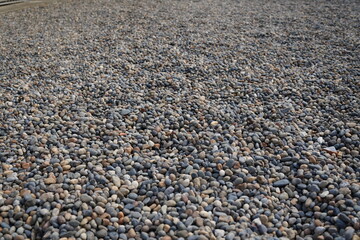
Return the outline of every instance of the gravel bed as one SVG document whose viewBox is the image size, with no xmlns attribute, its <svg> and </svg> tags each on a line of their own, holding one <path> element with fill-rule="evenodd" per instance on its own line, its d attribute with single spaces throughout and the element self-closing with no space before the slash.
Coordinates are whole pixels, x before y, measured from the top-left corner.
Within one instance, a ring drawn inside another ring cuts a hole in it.
<svg viewBox="0 0 360 240">
<path fill-rule="evenodd" d="M 360 240 L 360 6 L 359 1 L 220 0 L 178 1 L 84 0 L 66 1 L 0 14 L 0 240 L 44 239 L 102 239 L 106 240 L 129 239 L 187 239 L 191 240 L 220 239 L 277 239 Z"/>
</svg>

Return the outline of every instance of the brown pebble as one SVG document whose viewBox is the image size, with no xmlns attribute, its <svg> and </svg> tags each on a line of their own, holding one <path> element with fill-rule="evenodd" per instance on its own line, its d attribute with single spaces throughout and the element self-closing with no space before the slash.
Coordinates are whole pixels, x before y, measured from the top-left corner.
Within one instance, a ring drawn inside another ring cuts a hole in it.
<svg viewBox="0 0 360 240">
<path fill-rule="evenodd" d="M 203 218 L 199 217 L 198 216 L 195 220 L 196 225 L 200 227 L 202 227 L 204 225 L 204 221 Z"/>
<path fill-rule="evenodd" d="M 169 232 L 170 230 L 170 226 L 167 224 L 165 224 L 163 229 L 165 232 Z"/>
<path fill-rule="evenodd" d="M 248 183 L 250 183 L 256 180 L 258 178 L 256 177 L 251 176 L 253 177 L 248 177 L 247 180 Z"/>
<path fill-rule="evenodd" d="M 315 221 L 314 219 L 314 224 L 317 226 L 322 226 L 325 224 L 323 222 L 318 219 L 316 219 Z"/>
<path fill-rule="evenodd" d="M 309 156 L 308 158 L 311 163 L 317 164 L 317 161 L 315 157 L 313 156 Z"/>
<path fill-rule="evenodd" d="M 164 236 L 160 239 L 163 240 L 170 240 L 173 239 L 169 236 Z"/>
<path fill-rule="evenodd" d="M 24 236 L 20 235 L 16 235 L 14 238 L 14 240 L 24 240 L 25 239 Z"/>
<path fill-rule="evenodd" d="M 44 179 L 44 183 L 47 184 L 55 184 L 56 182 L 56 178 L 54 174 L 52 173 L 50 173 L 48 178 Z"/>
<path fill-rule="evenodd" d="M 137 235 L 134 229 L 132 227 L 128 232 L 129 233 L 127 235 L 131 238 L 137 237 L 135 236 Z"/>
<path fill-rule="evenodd" d="M 125 223 L 129 223 L 130 222 L 130 218 L 126 216 L 126 217 L 123 218 L 123 222 Z"/>
<path fill-rule="evenodd" d="M 105 218 L 103 218 L 102 221 L 103 225 L 106 226 L 111 225 L 111 223 L 109 219 Z"/>
<path fill-rule="evenodd" d="M 22 164 L 21 162 L 21 166 L 23 169 L 27 169 L 30 168 L 31 164 L 27 162 L 23 162 Z"/>
<path fill-rule="evenodd" d="M 360 235 L 354 235 L 352 239 L 353 240 L 360 240 Z"/>
</svg>

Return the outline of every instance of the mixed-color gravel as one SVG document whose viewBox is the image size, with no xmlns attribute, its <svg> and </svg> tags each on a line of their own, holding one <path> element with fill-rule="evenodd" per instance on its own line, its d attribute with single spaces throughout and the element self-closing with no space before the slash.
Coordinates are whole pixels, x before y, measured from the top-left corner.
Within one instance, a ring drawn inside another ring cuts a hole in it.
<svg viewBox="0 0 360 240">
<path fill-rule="evenodd" d="M 360 226 L 360 22 L 360 2 L 356 0 L 335 1 L 279 0 L 214 0 L 184 1 L 79 0 L 56 2 L 52 4 L 0 14 L 0 240 L 43 239 L 102 239 L 106 240 L 129 239 L 227 239 L 334 239 L 359 240 Z"/>
</svg>

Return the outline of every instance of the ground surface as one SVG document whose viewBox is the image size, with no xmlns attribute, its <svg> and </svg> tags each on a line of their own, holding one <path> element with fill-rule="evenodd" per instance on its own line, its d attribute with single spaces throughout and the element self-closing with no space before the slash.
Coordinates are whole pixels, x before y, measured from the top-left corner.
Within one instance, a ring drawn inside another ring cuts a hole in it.
<svg viewBox="0 0 360 240">
<path fill-rule="evenodd" d="M 23 10 L 21 9 L 36 7 L 43 7 L 57 0 L 27 0 L 29 1 L 20 2 L 13 4 L 5 5 L 0 7 L 0 14 L 7 13 L 14 11 Z M 1 4 L 1 0 L 0 2 Z"/>
<path fill-rule="evenodd" d="M 240 239 L 263 238 L 316 239 L 359 239 L 360 223 L 360 183 L 359 140 L 360 132 L 359 77 L 360 1 L 266 1 L 259 0 L 219 1 L 150 1 L 80 0 L 59 2 L 0 14 L 0 239 Z"/>
</svg>

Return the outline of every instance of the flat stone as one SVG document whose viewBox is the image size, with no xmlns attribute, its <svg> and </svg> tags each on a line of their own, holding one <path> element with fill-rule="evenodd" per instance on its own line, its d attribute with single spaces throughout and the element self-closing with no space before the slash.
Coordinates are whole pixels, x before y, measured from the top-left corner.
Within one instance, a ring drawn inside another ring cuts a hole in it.
<svg viewBox="0 0 360 240">
<path fill-rule="evenodd" d="M 284 179 L 280 180 L 279 180 L 273 183 L 273 186 L 276 187 L 283 187 L 291 183 L 288 181 L 290 180 Z"/>
</svg>

